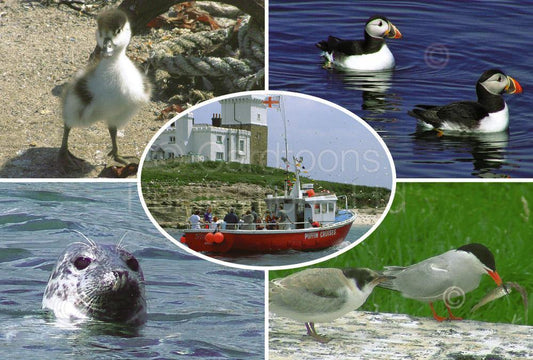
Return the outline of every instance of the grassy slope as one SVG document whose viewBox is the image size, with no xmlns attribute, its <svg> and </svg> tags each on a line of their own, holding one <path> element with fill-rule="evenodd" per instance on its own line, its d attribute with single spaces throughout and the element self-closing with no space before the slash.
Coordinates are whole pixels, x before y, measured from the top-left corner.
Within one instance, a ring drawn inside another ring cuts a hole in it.
<svg viewBox="0 0 533 360">
<path fill-rule="evenodd" d="M 215 181 L 231 184 L 236 183 L 245 183 L 261 185 L 273 189 L 277 186 L 281 191 L 287 174 L 284 170 L 254 165 L 244 165 L 236 163 L 216 162 L 203 162 L 187 164 L 170 161 L 165 164 L 154 167 L 143 168 L 141 178 L 143 187 L 148 186 L 152 188 L 162 187 L 169 184 L 176 185 L 185 185 L 191 183 L 211 183 Z M 344 194 L 349 194 L 351 205 L 355 200 L 355 207 L 384 207 L 387 203 L 390 193 L 390 189 L 335 183 L 313 180 L 316 189 L 324 188 L 339 195 Z"/>
<path fill-rule="evenodd" d="M 531 259 L 533 252 L 533 220 L 528 210 L 533 204 L 533 184 L 511 183 L 400 183 L 390 212 L 376 231 L 357 247 L 329 261 L 319 263 L 316 267 L 367 267 L 380 270 L 385 265 L 408 265 L 470 242 L 481 242 L 490 248 L 495 256 L 497 270 L 504 282 L 513 281 L 525 287 L 530 294 L 533 290 L 533 263 Z M 490 277 L 483 276 L 480 287 L 467 295 L 464 305 L 453 312 L 457 316 L 484 321 L 524 324 L 524 310 L 519 292 L 512 291 L 510 295 L 483 306 L 474 313 L 469 310 L 491 289 L 496 286 Z M 399 293 L 377 288 L 362 308 L 373 311 L 405 313 L 420 316 L 431 316 L 429 306 L 423 303 L 403 298 Z M 298 270 L 269 272 L 271 278 L 279 277 Z M 446 314 L 443 302 L 436 304 L 437 313 Z M 533 313 L 526 322 L 533 326 Z M 529 311 L 532 307 L 533 299 L 529 296 Z"/>
</svg>

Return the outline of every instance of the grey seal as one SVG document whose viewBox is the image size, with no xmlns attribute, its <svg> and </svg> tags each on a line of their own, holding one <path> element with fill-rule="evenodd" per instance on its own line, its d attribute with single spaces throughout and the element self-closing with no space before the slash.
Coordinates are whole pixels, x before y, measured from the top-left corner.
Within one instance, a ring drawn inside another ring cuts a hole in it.
<svg viewBox="0 0 533 360">
<path fill-rule="evenodd" d="M 133 255 L 119 245 L 108 245 L 98 244 L 87 238 L 88 243 L 78 242 L 70 244 L 59 257 L 50 276 L 43 296 L 42 307 L 45 311 L 53 312 L 56 318 L 70 320 L 91 318 L 104 321 L 140 325 L 146 321 L 146 304 L 143 273 L 139 263 Z"/>
</svg>

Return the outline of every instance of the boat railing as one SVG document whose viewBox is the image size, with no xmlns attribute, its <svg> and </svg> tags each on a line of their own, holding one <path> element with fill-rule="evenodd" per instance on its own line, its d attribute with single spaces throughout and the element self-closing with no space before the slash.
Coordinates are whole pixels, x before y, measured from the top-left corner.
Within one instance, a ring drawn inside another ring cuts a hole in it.
<svg viewBox="0 0 533 360">
<path fill-rule="evenodd" d="M 283 222 L 269 223 L 265 222 L 247 223 L 242 222 L 236 223 L 228 223 L 221 221 L 216 223 L 201 223 L 194 227 L 190 226 L 192 225 L 187 223 L 186 230 L 211 230 L 213 231 L 218 228 L 220 230 L 291 230 L 309 228 L 327 228 L 339 224 L 339 221 L 330 221 L 311 222 L 307 221 L 301 222 Z M 348 221 L 347 220 L 340 221 L 341 222 Z"/>
</svg>

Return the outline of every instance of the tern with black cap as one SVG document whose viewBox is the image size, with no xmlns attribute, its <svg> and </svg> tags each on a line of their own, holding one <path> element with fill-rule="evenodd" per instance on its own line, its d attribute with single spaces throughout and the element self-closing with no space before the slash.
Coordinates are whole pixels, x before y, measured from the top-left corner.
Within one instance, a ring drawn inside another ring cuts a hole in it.
<svg viewBox="0 0 533 360">
<path fill-rule="evenodd" d="M 307 329 L 307 333 L 319 342 L 327 342 L 331 339 L 316 333 L 314 323 L 330 322 L 362 306 L 375 287 L 381 282 L 392 278 L 388 276 L 384 276 L 372 270 L 365 268 L 349 268 L 345 269 L 329 268 L 311 268 L 290 275 L 284 278 L 276 279 L 270 282 L 269 297 L 269 306 L 271 311 L 281 316 L 304 322 Z"/>
<path fill-rule="evenodd" d="M 454 297 L 462 296 L 478 287 L 483 274 L 488 274 L 498 286 L 503 282 L 496 270 L 494 255 L 486 246 L 475 242 L 427 259 L 413 265 L 405 267 L 387 267 L 382 274 L 394 277 L 392 279 L 382 282 L 378 286 L 398 291 L 405 297 L 429 303 L 434 317 L 438 321 L 460 319 L 452 314 L 448 301 Z M 433 307 L 433 301 L 443 300 L 450 316 L 447 318 L 437 315 Z"/>
</svg>

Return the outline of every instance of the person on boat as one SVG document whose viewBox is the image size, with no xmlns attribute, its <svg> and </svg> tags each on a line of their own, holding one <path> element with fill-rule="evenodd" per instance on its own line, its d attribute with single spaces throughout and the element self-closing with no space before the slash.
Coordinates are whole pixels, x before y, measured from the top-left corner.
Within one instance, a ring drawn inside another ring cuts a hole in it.
<svg viewBox="0 0 533 360">
<path fill-rule="evenodd" d="M 263 222 L 261 218 L 261 217 L 258 216 L 255 222 L 255 226 L 256 230 L 266 230 L 265 224 Z"/>
<path fill-rule="evenodd" d="M 224 222 L 226 222 L 226 229 L 231 230 L 237 229 L 238 227 L 239 219 L 238 215 L 235 214 L 235 212 L 234 208 L 230 208 L 228 213 L 224 218 Z"/>
<path fill-rule="evenodd" d="M 270 210 L 267 210 L 265 214 L 265 223 L 267 224 L 266 227 L 267 230 L 271 230 L 275 229 L 277 225 L 276 222 L 276 217 L 271 214 Z"/>
<path fill-rule="evenodd" d="M 258 213 L 256 211 L 254 206 L 252 206 L 251 209 L 251 213 L 253 216 L 253 222 L 256 223 L 259 217 Z"/>
<path fill-rule="evenodd" d="M 278 228 L 281 230 L 288 230 L 292 227 L 289 225 L 293 223 L 292 222 L 289 217 L 287 213 L 284 209 L 282 205 L 281 205 L 279 210 L 278 211 Z"/>
<path fill-rule="evenodd" d="M 200 229 L 201 218 L 200 217 L 200 212 L 201 211 L 197 210 L 190 216 L 189 221 L 190 225 L 191 223 L 191 229 Z"/>
<path fill-rule="evenodd" d="M 249 209 L 242 218 L 243 222 L 243 224 L 241 227 L 241 229 L 246 230 L 255 230 L 254 217 L 251 211 Z"/>
<path fill-rule="evenodd" d="M 218 228 L 219 230 L 221 227 L 221 225 L 223 221 L 216 216 L 214 216 L 211 223 L 209 225 L 209 229 L 214 230 Z"/>
<path fill-rule="evenodd" d="M 211 206 L 208 206 L 204 214 L 204 223 L 206 224 L 210 224 L 212 221 L 212 211 Z"/>
</svg>

